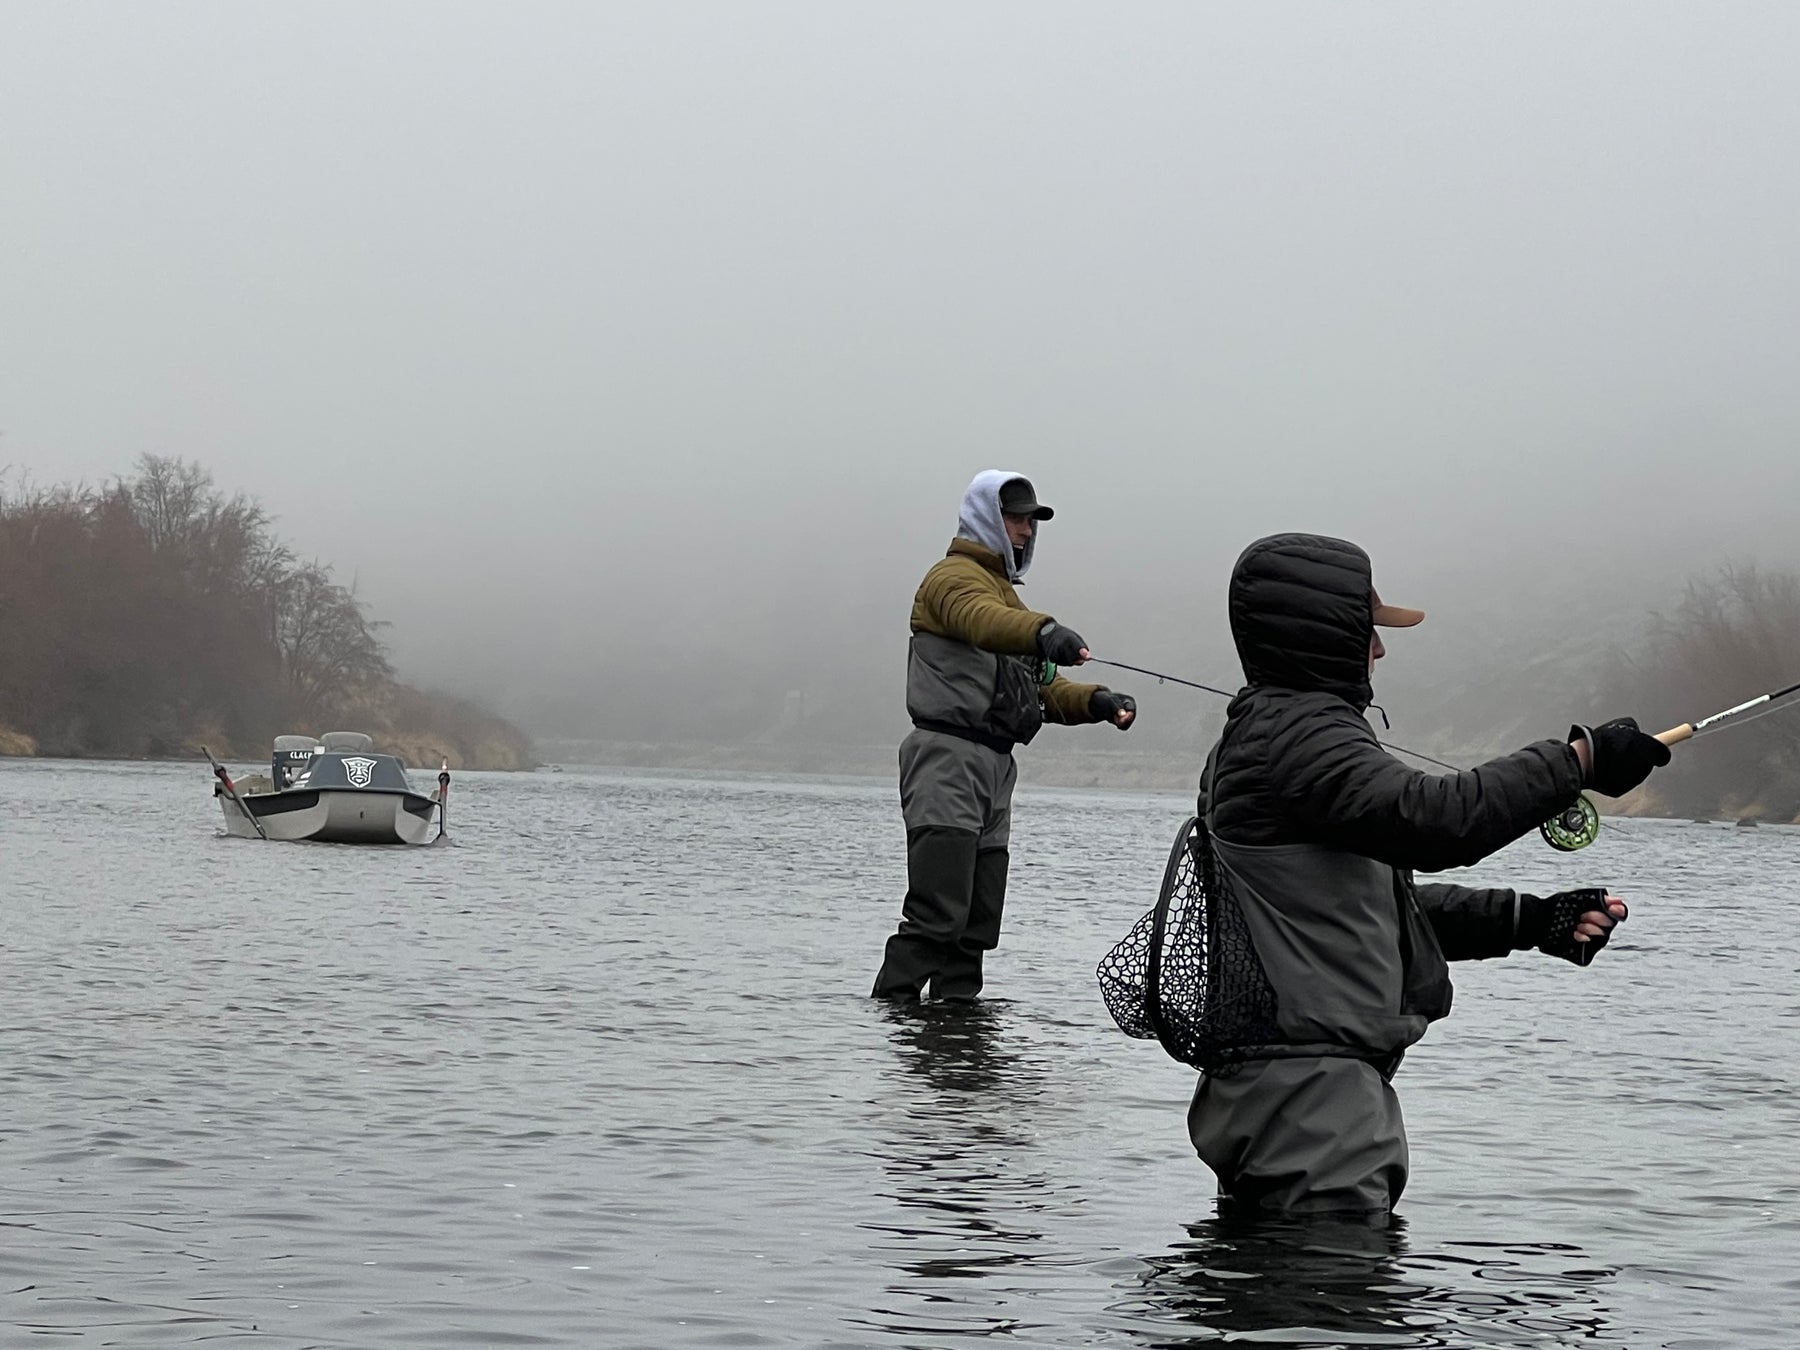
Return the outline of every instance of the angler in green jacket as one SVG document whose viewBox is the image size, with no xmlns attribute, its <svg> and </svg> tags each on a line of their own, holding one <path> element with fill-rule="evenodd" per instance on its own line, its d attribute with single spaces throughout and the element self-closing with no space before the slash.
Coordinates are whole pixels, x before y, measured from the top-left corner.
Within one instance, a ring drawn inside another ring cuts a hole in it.
<svg viewBox="0 0 1800 1350">
<path fill-rule="evenodd" d="M 1015 473 L 989 469 L 977 475 L 963 496 L 956 539 L 924 578 L 913 603 L 906 697 L 914 728 L 899 747 L 900 792 L 908 845 L 908 887 L 898 931 L 890 938 L 872 993 L 878 998 L 917 999 L 926 992 L 943 999 L 974 999 L 982 986 L 982 955 L 998 944 L 1009 856 L 1010 805 L 1016 777 L 1013 747 L 1030 742 L 1045 721 L 1074 724 L 1108 721 L 1125 730 L 1136 716 L 1132 697 L 1056 675 L 1054 667 L 1080 665 L 1090 654 L 1081 636 L 1049 615 L 1027 609 L 1015 590 L 1032 562 L 1038 522 L 1052 518 L 1027 479 Z"/>
</svg>

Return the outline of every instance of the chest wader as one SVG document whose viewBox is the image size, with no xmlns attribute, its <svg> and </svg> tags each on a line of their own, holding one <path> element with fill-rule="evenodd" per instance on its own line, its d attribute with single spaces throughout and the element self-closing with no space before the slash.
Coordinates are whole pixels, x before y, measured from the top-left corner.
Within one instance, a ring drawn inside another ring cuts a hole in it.
<svg viewBox="0 0 1800 1350">
<path fill-rule="evenodd" d="M 1451 1004 L 1448 970 L 1428 921 L 1418 907 L 1409 875 L 1368 858 L 1311 844 L 1253 848 L 1214 838 L 1212 844 L 1275 996 L 1277 1038 L 1227 1074 L 1203 1074 L 1189 1109 L 1189 1133 L 1198 1154 L 1219 1177 L 1221 1194 L 1246 1207 L 1289 1212 L 1388 1210 L 1398 1199 L 1408 1178 L 1408 1147 L 1398 1099 L 1389 1082 L 1404 1052 Z"/>
<path fill-rule="evenodd" d="M 889 937 L 872 992 L 876 998 L 918 998 L 927 990 L 937 998 L 974 999 L 982 987 L 983 955 L 998 945 L 1008 872 L 1011 802 L 1017 775 L 1012 746 L 1029 741 L 1043 723 L 1035 673 L 1027 662 L 960 645 L 970 655 L 992 663 L 992 693 L 979 730 L 953 722 L 919 717 L 899 751 L 900 793 L 907 838 L 908 888 L 898 931 Z"/>
</svg>

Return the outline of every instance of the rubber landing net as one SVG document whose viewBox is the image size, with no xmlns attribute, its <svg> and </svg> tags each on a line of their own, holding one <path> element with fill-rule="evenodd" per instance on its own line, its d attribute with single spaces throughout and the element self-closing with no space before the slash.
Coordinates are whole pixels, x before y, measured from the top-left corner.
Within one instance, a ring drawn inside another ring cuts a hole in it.
<svg viewBox="0 0 1800 1350">
<path fill-rule="evenodd" d="M 1127 1036 L 1157 1040 L 1173 1058 L 1219 1076 L 1231 1072 L 1254 1048 L 1276 1040 L 1276 996 L 1254 948 L 1240 906 L 1215 855 L 1206 827 L 1192 816 L 1178 830 L 1156 903 L 1100 962 L 1096 973 L 1108 1011 Z"/>
</svg>

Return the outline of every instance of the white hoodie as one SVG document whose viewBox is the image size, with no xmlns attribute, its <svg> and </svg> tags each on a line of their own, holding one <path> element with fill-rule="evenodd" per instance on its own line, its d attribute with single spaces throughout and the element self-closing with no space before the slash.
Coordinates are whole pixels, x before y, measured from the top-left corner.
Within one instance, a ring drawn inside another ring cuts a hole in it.
<svg viewBox="0 0 1800 1350">
<path fill-rule="evenodd" d="M 963 494 L 956 537 L 974 542 L 1003 558 L 1009 581 L 1019 583 L 1031 564 L 1036 542 L 1036 530 L 1017 557 L 1005 527 L 999 497 L 1001 487 L 1008 482 L 1026 476 L 1017 472 L 988 469 L 977 474 Z"/>
</svg>

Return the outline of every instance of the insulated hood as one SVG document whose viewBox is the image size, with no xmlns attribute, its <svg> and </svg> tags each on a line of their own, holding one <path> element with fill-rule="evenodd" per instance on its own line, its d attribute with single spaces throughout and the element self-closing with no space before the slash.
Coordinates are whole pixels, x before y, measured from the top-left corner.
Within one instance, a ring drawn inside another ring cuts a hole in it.
<svg viewBox="0 0 1800 1350">
<path fill-rule="evenodd" d="M 1005 564 L 1009 580 L 1016 582 L 1021 581 L 1032 562 L 1037 535 L 1035 530 L 1024 548 L 1016 556 L 1005 528 L 999 498 L 1001 485 L 1025 476 L 1016 472 L 989 469 L 977 474 L 963 494 L 956 537 L 975 543 L 999 556 Z"/>
<path fill-rule="evenodd" d="M 1228 604 L 1230 626 L 1248 684 L 1335 693 L 1362 709 L 1374 700 L 1369 677 L 1370 642 L 1375 625 L 1371 563 L 1363 549 L 1344 540 L 1309 534 L 1282 534 L 1259 539 L 1240 554 L 1231 576 Z"/>
</svg>

